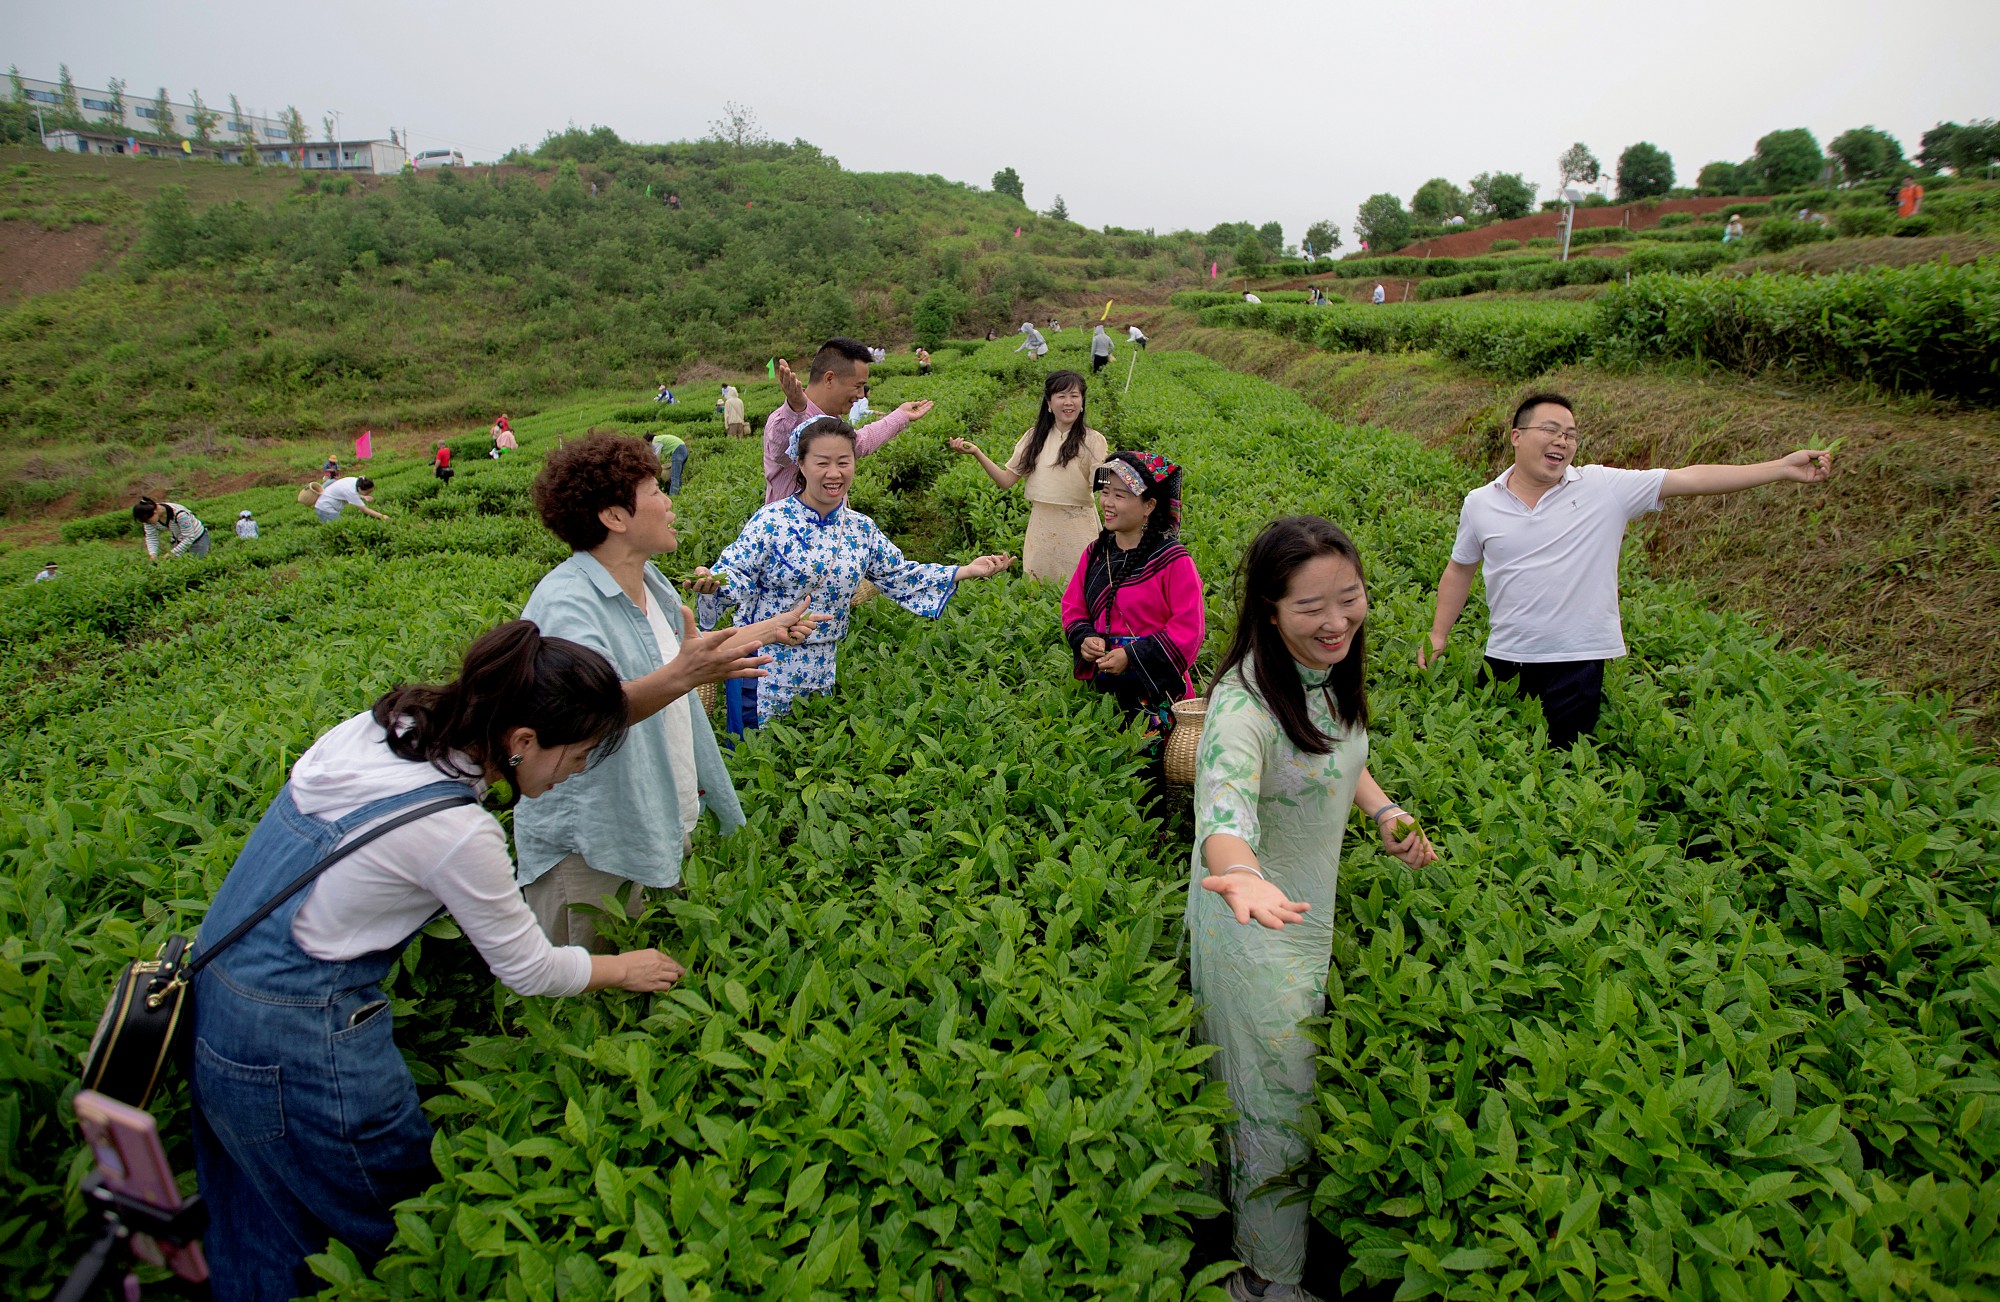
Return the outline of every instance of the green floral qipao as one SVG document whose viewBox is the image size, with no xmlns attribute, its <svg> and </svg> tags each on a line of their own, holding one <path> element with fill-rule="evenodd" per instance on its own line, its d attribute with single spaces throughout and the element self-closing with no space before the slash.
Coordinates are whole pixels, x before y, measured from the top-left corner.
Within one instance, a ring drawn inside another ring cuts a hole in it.
<svg viewBox="0 0 2000 1302">
<path fill-rule="evenodd" d="M 1369 752 L 1366 730 L 1342 728 L 1322 687 L 1328 675 L 1300 667 L 1312 721 L 1337 743 L 1329 755 L 1310 755 L 1295 748 L 1254 689 L 1247 663 L 1218 684 L 1210 698 L 1195 769 L 1196 834 L 1187 914 L 1193 991 L 1204 1006 L 1200 1033 L 1220 1050 L 1209 1067 L 1225 1084 L 1240 1119 L 1230 1127 L 1230 1199 L 1235 1213 L 1236 1255 L 1265 1279 L 1296 1284 L 1303 1270 L 1307 1213 L 1304 1203 L 1278 1206 L 1290 1189 L 1257 1192 L 1308 1156 L 1308 1143 L 1299 1127 L 1314 1101 L 1314 1049 L 1299 1024 L 1324 1012 L 1339 861 L 1348 815 Z M 1216 833 L 1234 834 L 1250 844 L 1265 875 L 1291 899 L 1312 905 L 1304 920 L 1277 930 L 1238 922 L 1222 897 L 1201 888 L 1205 840 Z"/>
</svg>

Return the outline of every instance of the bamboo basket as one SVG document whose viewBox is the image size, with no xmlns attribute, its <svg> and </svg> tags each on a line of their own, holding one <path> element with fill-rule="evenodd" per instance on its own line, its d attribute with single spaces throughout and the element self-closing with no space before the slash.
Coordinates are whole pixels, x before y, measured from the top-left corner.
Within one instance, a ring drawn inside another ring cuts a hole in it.
<svg viewBox="0 0 2000 1302">
<path fill-rule="evenodd" d="M 1165 780 L 1172 786 L 1192 789 L 1195 779 L 1195 768 L 1207 707 L 1206 697 L 1195 697 L 1177 702 L 1171 707 L 1176 725 L 1165 741 L 1162 760 Z"/>
<path fill-rule="evenodd" d="M 879 590 L 873 583 L 863 578 L 857 586 L 850 603 L 851 607 L 856 607 L 868 601 L 877 595 Z"/>
<path fill-rule="evenodd" d="M 719 685 L 711 682 L 698 685 L 697 694 L 703 714 L 711 717 L 715 711 L 719 695 Z"/>
</svg>

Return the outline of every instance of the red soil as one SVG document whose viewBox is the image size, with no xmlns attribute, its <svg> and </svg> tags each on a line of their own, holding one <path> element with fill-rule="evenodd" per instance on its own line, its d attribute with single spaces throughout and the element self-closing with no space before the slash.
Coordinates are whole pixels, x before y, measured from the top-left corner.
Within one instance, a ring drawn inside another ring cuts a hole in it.
<svg viewBox="0 0 2000 1302">
<path fill-rule="evenodd" d="M 1551 210 L 1423 241 L 1398 249 L 1395 256 L 1439 257 L 1468 257 L 1487 254 L 1496 239 L 1514 239 L 1524 242 L 1530 238 L 1560 235 L 1560 212 Z M 1624 225 L 1636 230 L 1657 226 L 1661 215 L 1674 212 L 1703 214 L 1752 201 L 1737 197 L 1702 197 L 1595 207 L 1578 207 L 1575 211 L 1575 230 Z"/>
</svg>

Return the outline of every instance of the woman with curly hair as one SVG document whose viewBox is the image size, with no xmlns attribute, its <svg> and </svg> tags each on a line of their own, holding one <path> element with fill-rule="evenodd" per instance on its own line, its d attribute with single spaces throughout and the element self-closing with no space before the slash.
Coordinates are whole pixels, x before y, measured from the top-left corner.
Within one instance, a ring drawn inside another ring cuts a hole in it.
<svg viewBox="0 0 2000 1302">
<path fill-rule="evenodd" d="M 598 947 L 590 915 L 571 912 L 620 893 L 635 907 L 647 889 L 677 889 L 693 829 L 704 807 L 715 815 L 726 834 L 745 820 L 705 712 L 692 707 L 691 694 L 700 683 L 761 676 L 770 660 L 758 647 L 801 643 L 815 623 L 801 604 L 754 625 L 705 636 L 651 557 L 678 547 L 672 500 L 661 490 L 658 462 L 645 441 L 597 432 L 552 451 L 533 485 L 534 502 L 546 526 L 574 551 L 538 583 L 523 612 L 547 632 L 592 647 L 610 660 L 625 683 L 632 711 L 625 747 L 545 797 L 524 803 L 514 818 L 519 875 L 537 919 L 553 942 Z"/>
</svg>

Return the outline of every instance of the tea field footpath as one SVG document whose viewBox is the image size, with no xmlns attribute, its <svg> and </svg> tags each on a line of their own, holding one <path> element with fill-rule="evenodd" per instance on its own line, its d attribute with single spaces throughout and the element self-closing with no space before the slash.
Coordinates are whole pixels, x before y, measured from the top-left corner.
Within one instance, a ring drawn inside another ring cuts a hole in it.
<svg viewBox="0 0 2000 1302">
<path fill-rule="evenodd" d="M 1734 1298 L 1784 1281 L 1849 1296 L 1878 1278 L 1969 1284 L 1992 1254 L 1994 1126 L 1985 1113 L 2000 976 L 1990 929 L 2000 782 L 1971 761 L 1935 703 L 1891 699 L 1823 659 L 1776 653 L 1750 622 L 1706 613 L 1681 589 L 1627 580 L 1632 659 L 1614 670 L 1602 745 L 1550 757 L 1534 709 L 1476 683 L 1473 626 L 1434 678 L 1412 668 L 1465 470 L 1392 434 L 1334 426 L 1288 392 L 1185 355 L 1148 353 L 1128 397 L 1103 384 L 1092 422 L 1188 467 L 1188 542 L 1210 583 L 1210 658 L 1225 636 L 1234 556 L 1268 517 L 1309 508 L 1350 525 L 1371 567 L 1376 772 L 1425 819 L 1446 858 L 1415 877 L 1358 843 L 1349 851 L 1311 1187 L 1317 1214 L 1359 1250 L 1356 1279 L 1401 1279 L 1404 1295 L 1647 1293 Z M 1188 852 L 1133 803 L 1137 741 L 1067 679 L 1052 590 L 1011 579 L 967 587 L 937 624 L 870 602 L 843 656 L 841 690 L 746 742 L 732 759 L 752 826 L 696 853 L 688 895 L 614 928 L 682 955 L 691 978 L 666 998 L 518 1002 L 497 991 L 463 944 L 421 944 L 395 982 L 402 1038 L 433 1098 L 442 1182 L 405 1208 L 392 1258 L 368 1281 L 338 1249 L 320 1262 L 331 1296 L 1183 1296 L 1187 1217 L 1227 1103 L 1203 1080 L 1174 941 Z M 512 612 L 559 550 L 525 514 L 532 457 L 561 431 L 624 422 L 608 401 L 523 421 L 523 465 L 477 466 L 444 494 L 416 467 L 382 476 L 384 509 L 413 520 L 270 528 L 269 554 L 223 547 L 205 563 L 141 570 L 128 545 L 79 544 L 77 587 L 8 595 L 0 613 L 32 667 L 10 656 L 2 813 L 0 1033 L 12 1107 L 5 1172 L 27 1214 L 0 1228 L 0 1253 L 45 1293 L 65 1194 L 82 1169 L 57 1109 L 112 968 L 197 915 L 298 748 L 395 680 L 444 673 L 471 632 Z M 925 379 L 889 377 L 877 404 L 939 388 L 940 410 L 863 467 L 856 504 L 893 502 L 897 475 L 947 504 L 956 555 L 1017 544 L 1019 506 L 939 445 L 952 420 L 1002 453 L 1051 365 L 1081 360 L 1082 337 L 1035 364 L 995 343 Z M 674 572 L 713 555 L 761 499 L 755 444 L 697 435 Z"/>
</svg>

